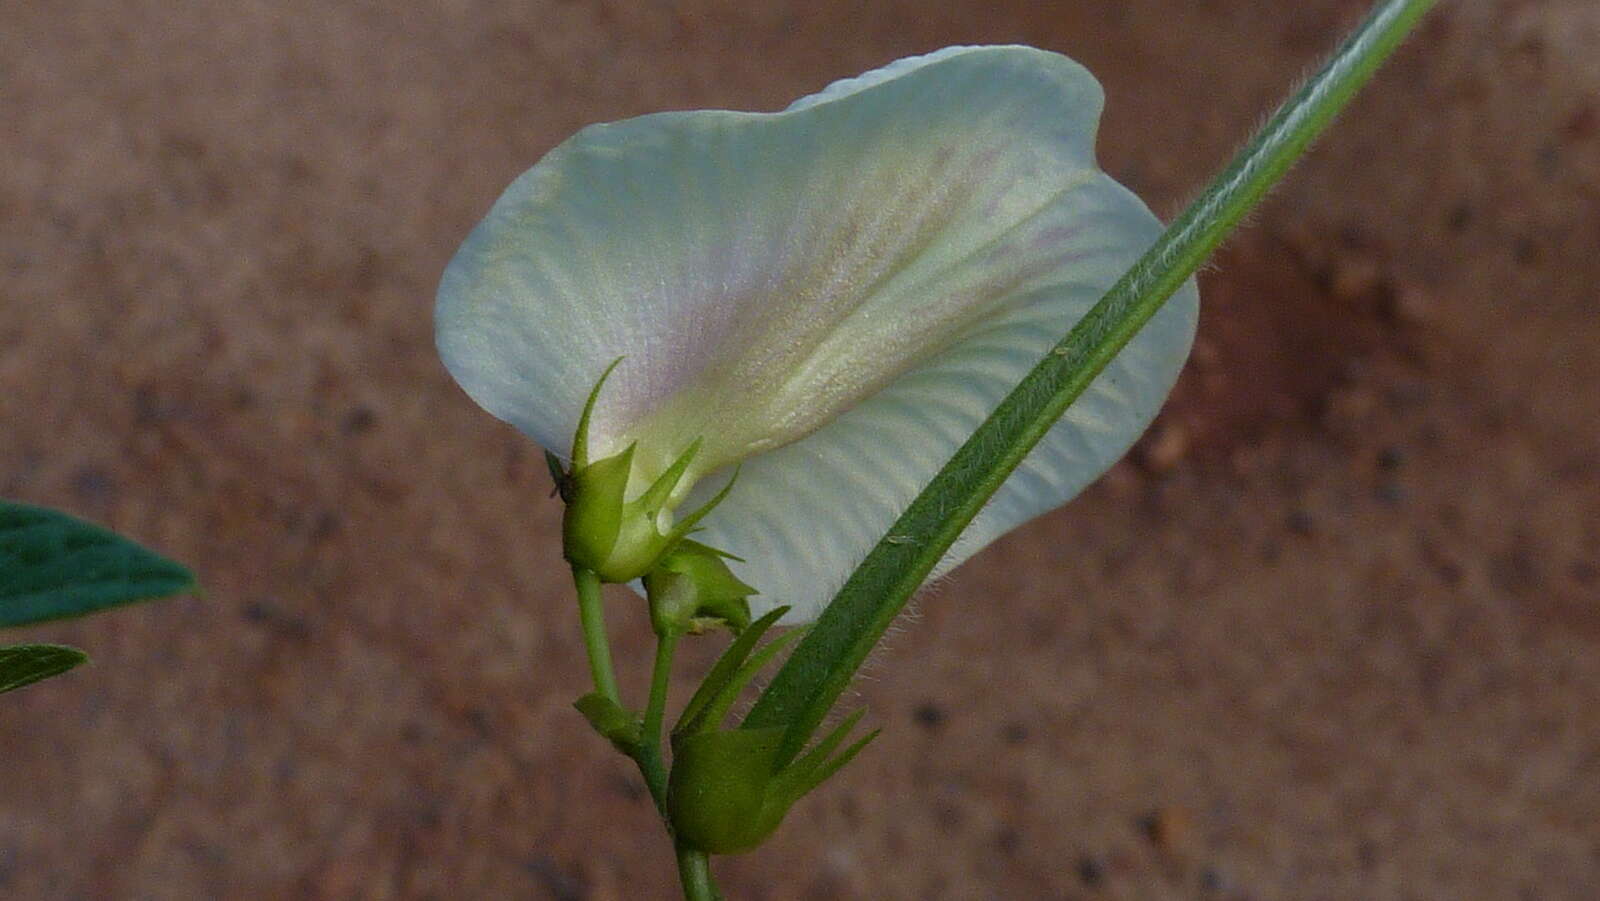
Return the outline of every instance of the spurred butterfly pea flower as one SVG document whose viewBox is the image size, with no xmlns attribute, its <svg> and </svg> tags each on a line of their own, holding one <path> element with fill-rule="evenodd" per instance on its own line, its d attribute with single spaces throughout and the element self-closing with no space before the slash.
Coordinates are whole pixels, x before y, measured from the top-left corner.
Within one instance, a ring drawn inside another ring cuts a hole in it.
<svg viewBox="0 0 1600 901">
<path fill-rule="evenodd" d="M 705 504 L 739 464 L 737 484 L 697 525 L 696 541 L 737 556 L 730 570 L 760 593 L 749 600 L 754 615 L 789 604 L 788 622 L 811 620 L 914 496 L 1032 365 L 1090 308 L 1160 232 L 1160 223 L 1140 200 L 1097 168 L 1093 146 L 1103 95 L 1097 81 L 1075 61 L 1035 48 L 951 47 L 840 81 L 773 114 L 711 110 L 660 113 L 582 129 L 514 182 L 470 235 L 444 273 L 436 308 L 438 349 L 451 373 L 474 400 L 557 454 L 567 455 L 592 391 L 584 466 L 610 460 L 619 496 L 642 503 L 628 515 L 665 540 L 676 516 Z M 1191 281 L 1135 337 L 1037 446 L 978 516 L 935 573 L 945 572 L 1018 524 L 1064 503 L 1118 459 L 1150 422 L 1172 385 L 1192 343 L 1199 295 Z M 594 553 L 623 580 L 644 574 L 660 548 L 622 528 Z"/>
</svg>

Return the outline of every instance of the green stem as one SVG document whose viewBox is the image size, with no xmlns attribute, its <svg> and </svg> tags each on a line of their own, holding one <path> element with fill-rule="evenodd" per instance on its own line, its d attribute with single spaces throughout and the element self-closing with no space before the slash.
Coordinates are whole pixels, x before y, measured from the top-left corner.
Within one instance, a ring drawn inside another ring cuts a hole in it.
<svg viewBox="0 0 1600 901">
<path fill-rule="evenodd" d="M 585 568 L 574 567 L 573 572 L 585 645 L 596 692 L 620 706 L 620 695 L 614 671 L 603 615 L 601 583 L 598 574 Z"/>
<path fill-rule="evenodd" d="M 777 766 L 797 755 L 901 609 L 962 531 L 1026 455 L 1123 346 L 1204 261 L 1323 130 L 1436 0 L 1388 0 L 1379 4 L 1317 75 L 1288 100 L 1228 167 L 1050 353 L 1023 379 L 926 487 L 859 566 L 752 708 L 743 728 L 787 726 Z"/>
<path fill-rule="evenodd" d="M 668 775 L 663 761 L 661 737 L 664 713 L 670 682 L 671 666 L 678 638 L 678 633 L 669 630 L 659 635 L 646 710 L 644 715 L 641 741 L 635 758 L 645 779 L 653 800 L 664 819 L 668 817 L 666 802 Z"/>
<path fill-rule="evenodd" d="M 677 856 L 681 885 L 683 890 L 685 901 L 721 901 L 722 897 L 714 882 L 710 869 L 708 856 L 703 852 L 678 845 Z"/>
<path fill-rule="evenodd" d="M 679 636 L 671 630 L 659 634 L 648 699 L 639 742 L 629 755 L 639 767 L 655 805 L 670 834 L 672 827 L 666 804 L 668 773 L 664 761 L 661 741 L 665 709 L 669 693 L 671 668 Z M 601 581 L 595 572 L 575 566 L 573 571 L 585 644 L 596 691 L 620 707 L 621 701 L 603 618 Z M 702 852 L 676 846 L 677 855 L 685 897 L 691 901 L 721 899 L 711 878 L 707 856 Z"/>
</svg>

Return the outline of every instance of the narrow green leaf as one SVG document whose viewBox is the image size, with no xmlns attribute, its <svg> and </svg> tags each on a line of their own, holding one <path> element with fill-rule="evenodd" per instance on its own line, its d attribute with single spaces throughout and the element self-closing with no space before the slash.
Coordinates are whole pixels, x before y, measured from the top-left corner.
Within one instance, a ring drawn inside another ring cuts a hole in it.
<svg viewBox="0 0 1600 901">
<path fill-rule="evenodd" d="M 80 650 L 66 646 L 43 644 L 26 644 L 0 647 L 0 692 L 7 692 L 63 673 L 87 661 L 87 656 Z"/>
<path fill-rule="evenodd" d="M 1003 401 L 916 498 L 854 572 L 754 705 L 741 728 L 786 727 L 777 765 L 781 767 L 798 754 L 900 610 L 971 520 L 1032 448 L 1136 332 L 1197 269 L 1348 102 L 1436 0 L 1384 0 L 1373 11 L 1317 75 L 1292 96 L 1195 203 L 1176 220 L 1141 259 Z"/>
<path fill-rule="evenodd" d="M 113 606 L 180 593 L 194 587 L 194 577 L 186 568 L 162 557 L 109 530 L 53 510 L 0 500 L 0 626 L 15 626 L 85 614 Z"/>
</svg>

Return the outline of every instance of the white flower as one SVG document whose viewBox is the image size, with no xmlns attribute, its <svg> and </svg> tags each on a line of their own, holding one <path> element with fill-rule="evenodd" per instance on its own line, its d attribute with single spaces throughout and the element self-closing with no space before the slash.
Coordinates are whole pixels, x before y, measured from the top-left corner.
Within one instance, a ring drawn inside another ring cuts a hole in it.
<svg viewBox="0 0 1600 901">
<path fill-rule="evenodd" d="M 611 361 L 623 359 L 600 393 L 590 432 L 592 460 L 636 446 L 629 492 L 640 492 L 696 439 L 703 441 L 674 502 L 696 506 L 727 480 L 715 473 L 743 461 L 735 490 L 702 521 L 698 539 L 744 558 L 734 571 L 758 590 L 752 613 L 792 604 L 789 621 L 811 620 L 913 497 L 1019 379 L 1089 309 L 1161 231 L 1142 202 L 1099 170 L 1092 149 L 1103 93 L 1088 71 L 1061 55 L 1015 46 L 949 48 L 847 79 L 771 114 L 711 110 L 661 113 L 582 129 L 513 183 L 464 243 L 444 274 L 437 301 L 438 347 L 449 370 L 478 404 L 564 456 L 588 394 Z M 1199 296 L 1191 281 L 1134 339 L 1008 480 L 940 566 L 945 572 L 1011 528 L 1068 500 L 1122 455 L 1152 418 L 1175 380 L 1192 340 Z"/>
</svg>

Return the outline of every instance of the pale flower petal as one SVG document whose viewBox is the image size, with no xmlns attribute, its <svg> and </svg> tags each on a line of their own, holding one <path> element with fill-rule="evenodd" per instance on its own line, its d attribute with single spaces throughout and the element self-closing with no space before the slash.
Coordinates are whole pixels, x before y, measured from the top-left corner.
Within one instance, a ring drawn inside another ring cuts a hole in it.
<svg viewBox="0 0 1600 901">
<path fill-rule="evenodd" d="M 735 573 L 760 590 L 752 608 L 794 604 L 793 620 L 811 619 L 900 511 L 1007 391 L 1155 238 L 1160 226 L 1143 204 L 1096 168 L 1092 150 L 1102 91 L 1086 70 L 1062 56 L 1022 47 L 950 48 L 840 82 L 775 114 L 706 111 L 660 114 L 584 129 L 514 183 L 464 245 L 445 273 L 437 309 L 440 353 L 473 399 L 557 453 L 566 454 L 586 395 L 613 358 L 626 358 L 600 395 L 592 430 L 594 459 L 636 443 L 640 479 L 657 474 L 696 437 L 705 441 L 693 471 L 702 497 L 724 481 L 712 472 L 743 459 L 739 483 L 696 538 L 745 558 Z M 1198 305 L 1191 283 L 1135 339 L 1002 489 L 944 564 L 946 569 L 1013 526 L 1068 499 L 1122 454 L 1153 417 L 1188 352 Z"/>
</svg>

